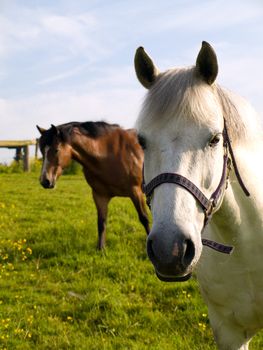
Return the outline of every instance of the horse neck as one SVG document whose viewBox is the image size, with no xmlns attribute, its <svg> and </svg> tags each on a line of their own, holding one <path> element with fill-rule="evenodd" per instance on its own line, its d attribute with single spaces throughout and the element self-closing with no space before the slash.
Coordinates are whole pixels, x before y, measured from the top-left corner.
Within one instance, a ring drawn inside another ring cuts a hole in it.
<svg viewBox="0 0 263 350">
<path fill-rule="evenodd" d="M 72 151 L 72 158 L 83 166 L 91 165 L 89 163 L 93 163 L 95 159 L 97 161 L 102 149 L 101 143 L 98 139 L 94 139 L 87 137 L 87 136 L 80 133 L 76 133 L 72 135 L 71 143 Z"/>
<path fill-rule="evenodd" d="M 238 182 L 233 169 L 231 171 L 229 184 L 221 207 L 217 213 L 214 216 L 211 223 L 214 229 L 213 232 L 218 238 L 222 238 L 226 241 L 229 242 L 242 239 L 247 240 L 252 233 L 252 231 L 263 234 L 263 221 L 262 217 L 263 205 L 263 190 L 262 186 L 263 178 L 263 173 L 261 170 L 261 161 L 260 161 L 263 150 L 263 145 L 261 141 L 260 143 L 243 146 L 244 147 L 239 146 L 234 149 L 236 161 L 238 165 L 239 171 L 243 181 L 250 193 L 250 197 L 247 197 L 241 188 Z"/>
</svg>

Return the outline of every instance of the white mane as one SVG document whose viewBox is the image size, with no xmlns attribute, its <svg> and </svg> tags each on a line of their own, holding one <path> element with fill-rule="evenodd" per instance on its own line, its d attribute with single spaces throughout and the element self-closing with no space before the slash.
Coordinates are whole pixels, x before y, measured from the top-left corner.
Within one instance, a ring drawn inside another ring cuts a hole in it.
<svg viewBox="0 0 263 350">
<path fill-rule="evenodd" d="M 154 123 L 167 123 L 176 116 L 178 118 L 193 118 L 196 122 L 209 123 L 220 116 L 225 118 L 231 140 L 235 143 L 240 141 L 244 142 L 248 139 L 254 139 L 261 135 L 261 127 L 257 114 L 246 100 L 221 87 L 217 84 L 209 85 L 203 82 L 195 73 L 195 66 L 188 68 L 175 68 L 162 73 L 158 76 L 156 81 L 149 91 L 144 102 L 140 115 L 137 122 L 137 126 L 141 129 L 153 124 Z"/>
</svg>

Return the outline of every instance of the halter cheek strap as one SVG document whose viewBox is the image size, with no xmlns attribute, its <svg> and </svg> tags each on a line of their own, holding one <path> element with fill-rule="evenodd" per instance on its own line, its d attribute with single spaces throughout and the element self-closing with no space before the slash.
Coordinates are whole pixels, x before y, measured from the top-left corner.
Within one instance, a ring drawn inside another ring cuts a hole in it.
<svg viewBox="0 0 263 350">
<path fill-rule="evenodd" d="M 232 148 L 230 139 L 228 135 L 225 121 L 224 120 L 223 141 L 224 152 L 223 161 L 223 168 L 220 181 L 216 189 L 211 196 L 209 200 L 198 187 L 182 175 L 175 173 L 162 173 L 154 178 L 146 185 L 145 185 L 143 176 L 143 183 L 142 188 L 144 193 L 146 194 L 147 204 L 150 209 L 150 204 L 154 189 L 164 183 L 171 183 L 176 184 L 186 189 L 190 193 L 191 193 L 200 205 L 204 212 L 205 217 L 204 222 L 204 227 L 207 225 L 213 214 L 219 207 L 223 199 L 224 193 L 227 187 L 229 174 L 231 167 L 231 160 L 232 159 L 234 170 L 241 187 L 247 196 L 250 195 L 243 182 L 239 173 Z M 202 244 L 223 253 L 230 254 L 234 247 L 224 245 L 207 239 L 202 239 Z M 230 159 L 229 152 L 231 157 Z"/>
<path fill-rule="evenodd" d="M 146 195 L 147 200 L 147 204 L 150 208 L 150 204 L 154 190 L 155 188 L 164 183 L 171 183 L 176 184 L 184 188 L 193 195 L 202 208 L 204 212 L 205 216 L 205 225 L 211 217 L 217 206 L 221 197 L 224 193 L 227 181 L 229 170 L 230 164 L 229 159 L 227 154 L 225 154 L 223 164 L 223 170 L 221 178 L 219 184 L 217 188 L 211 196 L 209 200 L 198 187 L 192 182 L 183 176 L 179 174 L 175 173 L 163 173 L 157 176 L 153 179 L 147 185 L 143 185 L 143 190 Z"/>
</svg>

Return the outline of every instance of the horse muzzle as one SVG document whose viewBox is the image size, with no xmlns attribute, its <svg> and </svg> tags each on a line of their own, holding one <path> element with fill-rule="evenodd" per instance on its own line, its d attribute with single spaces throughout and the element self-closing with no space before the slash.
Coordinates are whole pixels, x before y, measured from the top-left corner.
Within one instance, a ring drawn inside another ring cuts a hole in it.
<svg viewBox="0 0 263 350">
<path fill-rule="evenodd" d="M 42 186 L 46 189 L 53 189 L 55 186 L 55 181 L 50 181 L 49 179 L 45 178 L 46 179 L 41 179 L 40 182 Z"/>
<path fill-rule="evenodd" d="M 191 278 L 192 274 L 193 273 L 189 273 L 183 276 L 178 277 L 180 276 L 174 277 L 176 276 L 166 276 L 162 275 L 156 270 L 155 269 L 156 275 L 158 278 L 160 280 L 164 282 L 182 282 L 186 281 Z"/>
<path fill-rule="evenodd" d="M 169 282 L 176 281 L 186 281 L 191 277 L 191 273 L 193 268 L 193 261 L 195 257 L 195 251 L 196 253 L 195 245 L 191 238 L 180 235 L 174 235 L 174 239 L 172 241 L 170 245 L 166 243 L 170 240 L 165 239 L 164 235 L 158 235 L 153 232 L 151 232 L 147 240 L 147 253 L 149 257 L 155 268 L 156 274 L 159 279 L 163 281 Z"/>
</svg>

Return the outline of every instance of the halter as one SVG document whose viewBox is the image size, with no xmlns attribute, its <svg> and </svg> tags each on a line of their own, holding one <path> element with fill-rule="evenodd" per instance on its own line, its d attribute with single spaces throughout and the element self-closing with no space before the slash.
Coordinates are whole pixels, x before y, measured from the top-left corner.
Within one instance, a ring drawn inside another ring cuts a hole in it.
<svg viewBox="0 0 263 350">
<path fill-rule="evenodd" d="M 205 217 L 203 229 L 210 220 L 212 216 L 219 208 L 223 199 L 224 194 L 228 184 L 229 173 L 231 169 L 231 164 L 233 164 L 234 170 L 239 183 L 246 196 L 251 196 L 244 184 L 240 175 L 234 155 L 227 129 L 225 120 L 224 119 L 223 140 L 224 155 L 223 158 L 223 168 L 220 181 L 215 191 L 214 191 L 209 200 L 195 184 L 180 174 L 174 173 L 162 173 L 153 178 L 146 186 L 143 179 L 142 189 L 146 196 L 146 202 L 150 209 L 150 205 L 154 189 L 164 183 L 171 183 L 176 184 L 182 187 L 192 194 L 202 208 Z M 234 248 L 232 247 L 206 239 L 202 239 L 202 244 L 223 253 L 230 254 Z"/>
</svg>

